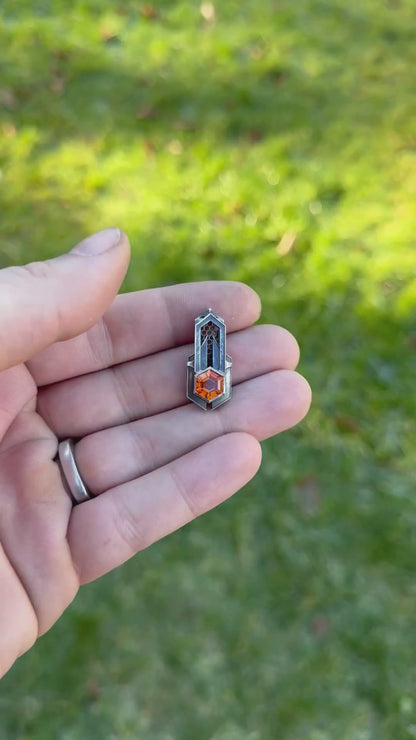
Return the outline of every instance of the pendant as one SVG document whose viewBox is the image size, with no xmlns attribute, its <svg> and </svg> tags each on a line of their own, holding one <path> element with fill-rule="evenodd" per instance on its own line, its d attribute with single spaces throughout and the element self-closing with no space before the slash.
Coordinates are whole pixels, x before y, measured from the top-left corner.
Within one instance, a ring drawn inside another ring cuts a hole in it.
<svg viewBox="0 0 416 740">
<path fill-rule="evenodd" d="M 187 398 L 205 410 L 216 408 L 231 398 L 231 370 L 232 362 L 231 357 L 226 354 L 226 328 L 224 320 L 210 308 L 195 319 L 194 354 L 188 357 L 187 368 Z"/>
</svg>

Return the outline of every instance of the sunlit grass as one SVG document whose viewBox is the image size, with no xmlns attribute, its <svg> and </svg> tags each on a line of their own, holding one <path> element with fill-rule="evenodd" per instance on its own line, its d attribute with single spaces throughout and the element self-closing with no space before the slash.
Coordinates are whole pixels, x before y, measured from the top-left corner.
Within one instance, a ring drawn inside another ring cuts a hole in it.
<svg viewBox="0 0 416 740">
<path fill-rule="evenodd" d="M 416 738 L 416 619 L 415 393 L 416 303 L 416 125 L 414 11 L 412 0 L 347 2 L 318 0 L 225 2 L 200 10 L 199 3 L 112 1 L 56 2 L 4 0 L 0 7 L 0 266 L 63 252 L 89 232 L 111 224 L 122 226 L 132 239 L 133 255 L 125 290 L 204 278 L 246 279 L 262 296 L 265 320 L 284 324 L 298 336 L 302 347 L 302 370 L 314 389 L 314 409 L 301 427 L 266 444 L 262 472 L 242 495 L 84 591 L 59 624 L 3 680 L 0 695 L 0 738 L 141 738 L 152 740 L 403 740 Z"/>
</svg>

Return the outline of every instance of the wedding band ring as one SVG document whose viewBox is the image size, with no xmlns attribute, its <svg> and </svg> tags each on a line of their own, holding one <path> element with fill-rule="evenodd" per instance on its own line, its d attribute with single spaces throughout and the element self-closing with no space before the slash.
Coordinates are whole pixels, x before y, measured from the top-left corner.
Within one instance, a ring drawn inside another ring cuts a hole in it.
<svg viewBox="0 0 416 740">
<path fill-rule="evenodd" d="M 58 457 L 61 469 L 68 493 L 76 505 L 89 500 L 93 497 L 89 492 L 82 479 L 76 464 L 74 443 L 70 438 L 61 442 L 58 447 Z"/>
</svg>

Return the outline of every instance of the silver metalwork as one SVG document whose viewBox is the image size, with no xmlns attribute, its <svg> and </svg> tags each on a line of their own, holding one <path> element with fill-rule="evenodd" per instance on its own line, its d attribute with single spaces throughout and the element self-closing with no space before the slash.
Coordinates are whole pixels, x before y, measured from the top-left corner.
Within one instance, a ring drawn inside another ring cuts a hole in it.
<svg viewBox="0 0 416 740">
<path fill-rule="evenodd" d="M 194 348 L 194 354 L 188 357 L 187 368 L 187 398 L 205 410 L 217 408 L 231 398 L 231 374 L 232 360 L 230 356 L 226 354 L 226 328 L 224 320 L 210 308 L 195 319 Z"/>
<path fill-rule="evenodd" d="M 92 497 L 84 483 L 79 472 L 75 459 L 75 450 L 73 440 L 68 439 L 59 443 L 58 450 L 58 457 L 67 491 L 76 505 L 91 499 Z"/>
</svg>

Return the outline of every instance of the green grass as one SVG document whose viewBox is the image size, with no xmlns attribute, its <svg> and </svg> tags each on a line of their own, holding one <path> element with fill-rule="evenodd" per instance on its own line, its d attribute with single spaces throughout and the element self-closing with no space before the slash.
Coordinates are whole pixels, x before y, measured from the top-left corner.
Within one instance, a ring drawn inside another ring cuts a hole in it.
<svg viewBox="0 0 416 740">
<path fill-rule="evenodd" d="M 61 621 L 0 683 L 0 739 L 264 740 L 411 740 L 416 737 L 416 379 L 416 98 L 414 88 L 416 37 L 413 0 L 221 0 L 213 23 L 202 19 L 198 3 L 168 0 L 153 5 L 123 0 L 3 0 L 0 6 L 0 266 L 51 256 L 70 247 L 88 232 L 117 223 L 132 237 L 133 258 L 125 289 L 207 278 L 233 278 L 249 282 L 262 295 L 264 320 L 281 323 L 297 334 L 303 350 L 301 368 L 314 389 L 314 409 L 298 429 L 265 443 L 262 472 L 239 496 L 83 591 Z"/>
</svg>

